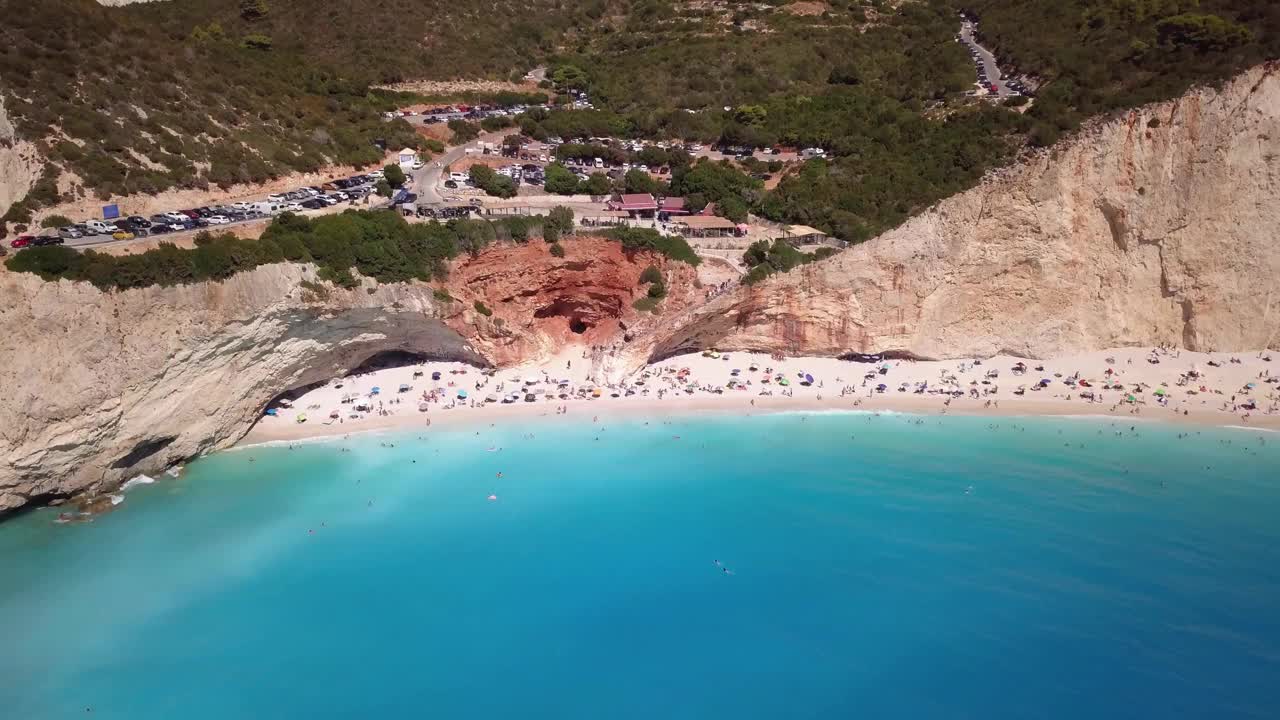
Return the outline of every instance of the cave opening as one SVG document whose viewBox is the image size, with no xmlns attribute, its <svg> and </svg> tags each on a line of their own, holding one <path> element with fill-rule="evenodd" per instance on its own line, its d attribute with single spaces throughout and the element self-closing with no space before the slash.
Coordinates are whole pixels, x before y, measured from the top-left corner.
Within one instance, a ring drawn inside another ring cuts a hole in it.
<svg viewBox="0 0 1280 720">
<path fill-rule="evenodd" d="M 443 362 L 466 361 L 454 356 L 421 353 L 403 350 L 387 350 L 374 353 L 344 372 L 339 371 L 318 380 L 297 385 L 274 396 L 265 404 L 264 409 L 284 407 L 285 402 L 291 404 L 309 392 L 328 384 L 335 378 L 348 378 L 375 371 L 403 367 L 409 367 L 429 362 Z M 472 363 L 467 363 L 479 367 L 483 367 Z"/>
<path fill-rule="evenodd" d="M 422 353 L 399 350 L 388 350 L 375 353 L 347 372 L 344 376 L 349 377 L 373 371 L 416 365 L 438 359 Z"/>
<path fill-rule="evenodd" d="M 580 319 L 574 319 L 570 320 L 569 327 L 571 331 L 576 334 L 584 334 L 590 327 L 589 325 Z"/>
</svg>

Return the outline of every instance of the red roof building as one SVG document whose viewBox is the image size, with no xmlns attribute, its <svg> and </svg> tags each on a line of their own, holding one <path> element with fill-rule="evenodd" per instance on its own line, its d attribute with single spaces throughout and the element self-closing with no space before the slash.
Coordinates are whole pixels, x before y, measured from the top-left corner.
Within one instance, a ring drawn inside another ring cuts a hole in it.
<svg viewBox="0 0 1280 720">
<path fill-rule="evenodd" d="M 692 214 L 687 208 L 683 197 L 665 197 L 659 203 L 658 212 L 663 215 L 670 216 L 680 216 Z"/>
<path fill-rule="evenodd" d="M 634 216 L 655 213 L 658 209 L 658 205 L 653 195 L 646 193 L 642 194 L 623 194 L 617 199 L 607 203 L 607 209 L 628 212 Z"/>
</svg>

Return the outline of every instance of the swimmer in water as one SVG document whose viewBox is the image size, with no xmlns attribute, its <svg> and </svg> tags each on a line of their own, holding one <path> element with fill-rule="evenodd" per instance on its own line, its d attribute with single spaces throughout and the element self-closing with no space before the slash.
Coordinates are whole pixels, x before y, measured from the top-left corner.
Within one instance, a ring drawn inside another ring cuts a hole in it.
<svg viewBox="0 0 1280 720">
<path fill-rule="evenodd" d="M 501 472 L 497 472 L 496 475 L 497 478 L 501 478 L 503 477 L 503 473 Z"/>
</svg>

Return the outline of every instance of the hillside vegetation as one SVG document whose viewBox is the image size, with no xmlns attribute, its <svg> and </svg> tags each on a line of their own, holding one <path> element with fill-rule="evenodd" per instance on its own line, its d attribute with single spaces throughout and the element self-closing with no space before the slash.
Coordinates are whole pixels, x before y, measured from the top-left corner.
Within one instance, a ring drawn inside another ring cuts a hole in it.
<svg viewBox="0 0 1280 720">
<path fill-rule="evenodd" d="M 394 93 L 370 92 L 369 84 L 418 76 L 504 74 L 530 59 L 570 19 L 550 2 L 509 3 L 500 12 L 493 3 L 453 2 L 258 0 L 186 0 L 106 9 L 92 0 L 4 1 L 0 38 L 0 92 L 7 94 L 7 110 L 21 136 L 40 143 L 51 165 L 36 192 L 10 210 L 4 220 L 25 223 L 33 209 L 58 201 L 60 176 L 64 190 L 78 184 L 102 197 L 261 181 L 292 171 L 313 171 L 330 164 L 370 165 L 383 157 L 375 139 L 389 146 L 418 146 L 421 140 L 403 121 L 384 122 L 379 114 L 400 104 Z"/>
<path fill-rule="evenodd" d="M 969 0 L 965 5 L 978 15 L 982 38 L 1010 70 L 1034 76 L 1045 83 L 1029 115 L 1035 120 L 1035 142 L 1048 145 L 1090 115 L 1176 97 L 1193 84 L 1217 82 L 1259 62 L 1280 57 L 1280 3 L 1269 0 Z"/>
<path fill-rule="evenodd" d="M 384 121 L 379 114 L 409 98 L 371 89 L 374 84 L 417 79 L 478 78 L 509 79 L 542 62 L 549 66 L 547 86 L 564 103 L 583 90 L 596 109 L 532 114 L 518 121 L 528 135 L 662 137 L 753 146 L 822 147 L 829 155 L 792 170 L 769 192 L 753 181 L 719 182 L 714 196 L 673 180 L 671 191 L 697 192 L 740 217 L 747 209 L 775 220 L 810 224 L 852 242 L 876 235 L 948 195 L 972 186 L 987 170 L 1008 161 L 1024 143 L 1047 145 L 1090 115 L 1175 96 L 1197 82 L 1215 82 L 1259 60 L 1280 56 L 1280 2 L 1245 0 L 833 0 L 816 14 L 796 14 L 785 0 L 710 3 L 667 0 L 495 0 L 185 0 L 106 9 L 91 0 L 2 1 L 6 16 L 0 28 L 0 91 L 21 136 L 39 142 L 52 164 L 27 198 L 4 218 L 18 224 L 77 183 L 101 196 L 250 182 L 336 163 L 362 165 L 381 159 L 374 141 L 424 148 L 424 142 L 402 120 Z M 1011 70 L 1037 77 L 1041 88 L 1027 114 L 965 95 L 975 79 L 972 63 L 955 37 L 961 8 L 978 16 L 983 37 Z"/>
<path fill-rule="evenodd" d="M 448 277 L 448 261 L 465 252 L 474 256 L 496 241 L 526 243 L 536 231 L 548 242 L 572 229 L 572 212 L 562 207 L 548 216 L 503 218 L 495 221 L 455 219 L 445 223 L 409 223 L 394 211 L 350 211 L 313 219 L 286 213 L 274 219 L 259 239 L 241 239 L 230 233 L 197 235 L 193 249 L 162 242 L 155 248 L 138 254 L 116 255 L 88 250 L 83 252 L 61 245 L 34 247 L 9 257 L 5 263 L 10 271 L 34 273 L 47 280 L 86 281 L 105 291 L 223 280 L 262 265 L 284 262 L 315 263 L 319 278 L 350 289 L 359 285 L 355 272 L 381 282 L 442 281 Z M 627 252 L 651 251 L 694 266 L 701 261 L 682 238 L 662 235 L 651 229 L 622 229 L 603 234 L 620 242 Z"/>
</svg>

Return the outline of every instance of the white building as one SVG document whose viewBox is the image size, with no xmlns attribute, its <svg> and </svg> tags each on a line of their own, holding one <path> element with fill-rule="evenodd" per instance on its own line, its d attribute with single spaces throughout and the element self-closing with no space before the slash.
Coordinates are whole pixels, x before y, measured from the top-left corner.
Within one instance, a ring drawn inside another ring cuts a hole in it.
<svg viewBox="0 0 1280 720">
<path fill-rule="evenodd" d="M 416 150 L 405 148 L 398 153 L 398 163 L 402 169 L 407 170 L 415 168 L 418 162 Z"/>
</svg>

